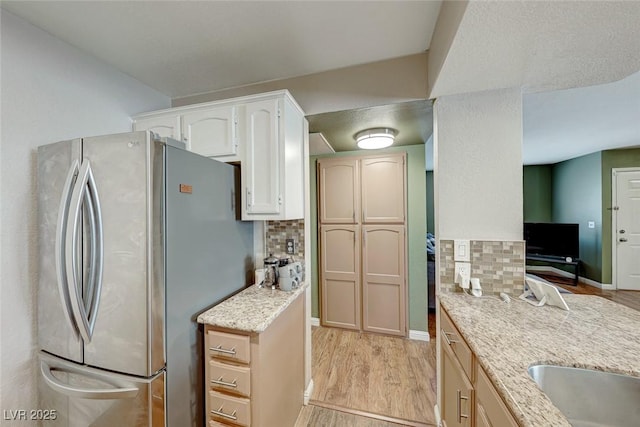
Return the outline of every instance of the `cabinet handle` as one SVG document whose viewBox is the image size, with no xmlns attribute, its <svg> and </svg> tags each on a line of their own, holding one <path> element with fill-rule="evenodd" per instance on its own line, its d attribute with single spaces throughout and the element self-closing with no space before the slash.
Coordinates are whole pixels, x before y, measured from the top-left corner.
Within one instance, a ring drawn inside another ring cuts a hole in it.
<svg viewBox="0 0 640 427">
<path fill-rule="evenodd" d="M 251 192 L 247 186 L 246 191 L 246 208 L 249 209 L 251 205 Z"/>
<path fill-rule="evenodd" d="M 461 409 L 461 401 L 464 400 L 468 400 L 468 397 L 464 396 L 461 394 L 461 390 L 457 390 L 457 408 L 458 424 L 462 424 L 462 418 L 468 419 L 470 417 L 466 414 L 462 414 Z"/>
<path fill-rule="evenodd" d="M 448 345 L 452 346 L 450 345 L 457 343 L 458 341 L 449 338 L 449 335 L 454 335 L 454 333 L 452 333 L 444 331 L 444 329 L 441 329 L 441 331 Z"/>
<path fill-rule="evenodd" d="M 216 346 L 218 347 L 210 347 L 209 351 L 214 351 L 226 354 L 234 355 L 236 354 L 235 347 L 234 347 L 230 349 L 231 350 L 222 348 L 221 345 Z"/>
<path fill-rule="evenodd" d="M 232 414 L 227 414 L 223 412 L 223 406 L 221 406 L 217 411 L 215 410 L 211 410 L 211 413 L 232 420 L 237 420 L 237 416 L 236 415 L 237 411 L 234 410 Z"/>
<path fill-rule="evenodd" d="M 231 383 L 223 381 L 222 382 L 223 376 L 222 376 L 217 380 L 211 380 L 211 383 L 224 386 L 229 387 L 237 388 L 237 381 L 235 378 Z"/>
</svg>

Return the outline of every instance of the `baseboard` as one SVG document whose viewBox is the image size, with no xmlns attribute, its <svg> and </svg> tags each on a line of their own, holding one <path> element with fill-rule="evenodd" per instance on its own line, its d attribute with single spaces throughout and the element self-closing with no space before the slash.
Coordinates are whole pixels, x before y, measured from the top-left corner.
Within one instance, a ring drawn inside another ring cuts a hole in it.
<svg viewBox="0 0 640 427">
<path fill-rule="evenodd" d="M 415 330 L 410 330 L 409 333 L 409 339 L 423 341 L 430 341 L 430 337 L 428 332 Z"/>
<path fill-rule="evenodd" d="M 319 318 L 311 317 L 311 326 L 320 326 L 320 320 Z"/>
<path fill-rule="evenodd" d="M 571 273 L 557 268 L 552 266 L 526 266 L 526 271 L 537 272 L 548 272 L 565 278 L 569 278 L 573 279 L 575 275 Z M 615 290 L 615 287 L 611 284 L 604 284 L 582 276 L 579 276 L 578 281 L 583 284 L 605 290 Z"/>
<path fill-rule="evenodd" d="M 314 384 L 313 379 L 311 379 L 305 391 L 304 390 L 303 400 L 303 404 L 308 406 L 310 398 L 313 392 L 314 386 Z"/>
</svg>

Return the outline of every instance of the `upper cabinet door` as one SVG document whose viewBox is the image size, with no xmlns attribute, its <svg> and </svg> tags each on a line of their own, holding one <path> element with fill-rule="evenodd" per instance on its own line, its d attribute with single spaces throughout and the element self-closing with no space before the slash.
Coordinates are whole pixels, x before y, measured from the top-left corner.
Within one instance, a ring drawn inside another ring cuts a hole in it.
<svg viewBox="0 0 640 427">
<path fill-rule="evenodd" d="M 181 125 L 180 116 L 177 114 L 169 114 L 160 116 L 136 119 L 133 124 L 133 131 L 141 131 L 148 130 L 153 132 L 161 137 L 165 137 L 178 140 L 182 140 L 181 131 Z"/>
<path fill-rule="evenodd" d="M 327 224 L 331 223 L 354 224 L 359 222 L 359 186 L 358 159 L 346 159 L 336 158 L 334 159 L 322 159 L 318 161 L 319 207 L 320 222 Z"/>
<path fill-rule="evenodd" d="M 384 156 L 362 159 L 361 166 L 362 196 L 362 223 L 403 223 L 405 219 L 405 208 L 406 204 L 405 197 L 405 154 Z"/>
<path fill-rule="evenodd" d="M 182 117 L 182 127 L 185 137 L 185 141 L 189 150 L 207 157 L 238 157 L 237 124 L 236 108 L 232 106 L 225 106 L 216 108 L 208 108 L 200 111 L 196 111 L 185 113 Z M 231 162 L 234 159 L 224 159 Z M 239 157 L 235 160 L 240 160 Z"/>
<path fill-rule="evenodd" d="M 271 99 L 246 104 L 246 148 L 243 169 L 245 188 L 245 211 L 248 216 L 255 214 L 279 214 L 283 200 L 280 187 L 280 162 L 279 113 L 279 99 Z"/>
</svg>

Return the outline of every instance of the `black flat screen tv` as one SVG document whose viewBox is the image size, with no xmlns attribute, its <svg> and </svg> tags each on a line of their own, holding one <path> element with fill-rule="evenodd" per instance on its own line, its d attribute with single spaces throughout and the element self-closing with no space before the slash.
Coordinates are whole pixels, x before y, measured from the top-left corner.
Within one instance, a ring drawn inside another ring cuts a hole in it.
<svg viewBox="0 0 640 427">
<path fill-rule="evenodd" d="M 570 257 L 574 259 L 579 258 L 579 224 L 543 223 L 524 223 L 524 239 L 526 243 L 526 255 L 553 257 L 562 258 Z"/>
</svg>

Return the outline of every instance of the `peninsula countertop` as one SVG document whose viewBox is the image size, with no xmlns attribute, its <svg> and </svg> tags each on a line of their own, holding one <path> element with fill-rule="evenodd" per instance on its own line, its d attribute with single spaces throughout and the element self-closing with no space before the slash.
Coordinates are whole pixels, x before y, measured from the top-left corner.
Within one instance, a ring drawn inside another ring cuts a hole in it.
<svg viewBox="0 0 640 427">
<path fill-rule="evenodd" d="M 571 311 L 565 311 L 553 306 L 535 307 L 524 302 L 512 300 L 509 304 L 495 298 L 474 298 L 466 294 L 440 294 L 439 300 L 458 328 L 503 399 L 522 426 L 530 427 L 553 426 L 571 426 L 565 416 L 557 409 L 529 376 L 527 370 L 529 366 L 540 363 L 600 370 L 640 377 L 640 312 L 597 296 L 562 294 Z"/>
<path fill-rule="evenodd" d="M 197 321 L 203 324 L 224 328 L 253 333 L 261 333 L 309 286 L 304 281 L 300 286 L 290 291 L 273 290 L 269 288 L 261 288 L 256 285 L 251 286 L 199 315 Z"/>
</svg>

